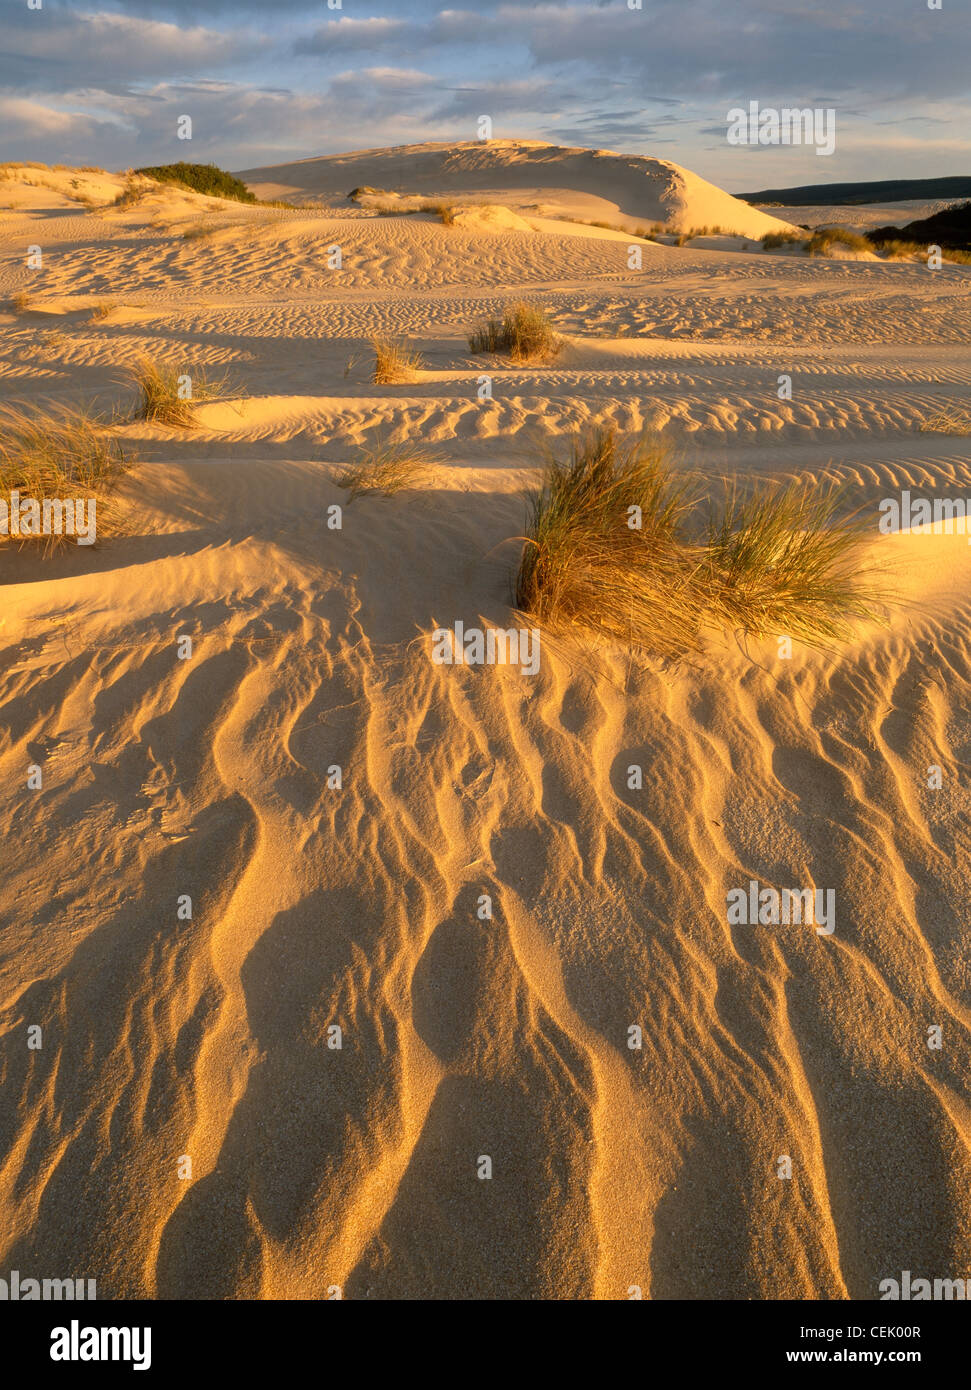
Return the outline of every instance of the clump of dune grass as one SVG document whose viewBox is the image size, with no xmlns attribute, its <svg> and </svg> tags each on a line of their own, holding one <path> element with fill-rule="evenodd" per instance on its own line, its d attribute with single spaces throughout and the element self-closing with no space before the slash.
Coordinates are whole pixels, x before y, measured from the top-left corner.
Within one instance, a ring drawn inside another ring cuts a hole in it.
<svg viewBox="0 0 971 1390">
<path fill-rule="evenodd" d="M 375 338 L 370 341 L 375 354 L 375 361 L 372 377 L 374 384 L 398 384 L 418 381 L 418 372 L 425 366 L 421 354 L 399 341 L 387 339 Z"/>
<path fill-rule="evenodd" d="M 868 252 L 872 254 L 874 249 L 872 245 L 867 239 L 841 227 L 818 227 L 813 232 L 806 245 L 806 253 L 811 256 L 825 256 L 830 254 L 834 247 L 841 246 L 859 252 Z"/>
<path fill-rule="evenodd" d="M 892 239 L 876 241 L 871 238 L 872 250 L 890 260 L 910 260 L 922 252 L 923 248 L 916 243 L 900 239 Z"/>
<path fill-rule="evenodd" d="M 181 234 L 183 240 L 188 241 L 206 238 L 213 236 L 216 230 L 213 226 L 205 224 L 194 224 L 184 229 Z"/>
<path fill-rule="evenodd" d="M 125 186 L 109 206 L 113 208 L 124 209 L 138 204 L 145 196 L 150 184 L 137 182 L 133 170 L 127 170 L 124 175 L 125 179 Z"/>
<path fill-rule="evenodd" d="M 99 205 L 96 199 L 89 194 L 81 190 L 81 184 L 79 179 L 75 177 L 70 180 L 70 184 L 72 191 L 68 196 L 73 201 L 89 208 L 94 208 Z"/>
<path fill-rule="evenodd" d="M 927 260 L 932 243 L 918 243 L 910 240 L 888 237 L 882 233 L 867 233 L 867 239 L 871 249 L 890 260 Z M 942 260 L 962 264 L 971 264 L 971 251 L 944 247 L 940 252 Z"/>
<path fill-rule="evenodd" d="M 383 443 L 362 451 L 357 460 L 337 478 L 338 485 L 350 490 L 349 501 L 358 496 L 373 493 L 389 496 L 420 485 L 426 476 L 430 458 L 418 445 L 407 443 L 396 444 Z"/>
<path fill-rule="evenodd" d="M 223 394 L 226 378 L 212 379 L 205 370 L 197 369 L 190 372 L 181 372 L 177 369 L 157 362 L 146 355 L 141 355 L 131 370 L 132 377 L 140 393 L 140 400 L 135 413 L 137 418 L 182 428 L 195 428 L 194 405 L 216 399 Z"/>
<path fill-rule="evenodd" d="M 31 295 L 25 291 L 21 291 L 11 297 L 10 304 L 13 311 L 18 314 L 24 313 L 29 308 L 31 301 Z"/>
<path fill-rule="evenodd" d="M 87 410 L 69 406 L 13 404 L 0 405 L 0 493 L 8 497 L 13 490 L 19 491 L 21 498 L 35 500 L 44 510 L 44 503 L 64 503 L 78 499 L 96 501 L 96 527 L 99 535 L 109 534 L 118 527 L 118 509 L 113 496 L 119 482 L 135 460 L 124 451 L 111 426 Z M 46 553 L 74 539 L 63 534 L 21 535 L 21 542 L 41 543 Z"/>
<path fill-rule="evenodd" d="M 102 300 L 96 302 L 92 308 L 90 321 L 93 322 L 103 321 L 107 318 L 116 306 L 114 301 L 106 300 Z"/>
<path fill-rule="evenodd" d="M 455 217 L 455 210 L 453 205 L 443 202 L 429 203 L 422 204 L 418 210 L 422 212 L 432 213 L 438 216 L 440 220 L 444 225 L 449 226 L 454 225 Z"/>
<path fill-rule="evenodd" d="M 921 432 L 928 432 L 961 435 L 971 434 L 971 412 L 954 408 L 949 408 L 941 411 L 921 423 L 920 428 Z"/>
<path fill-rule="evenodd" d="M 768 233 L 761 238 L 761 243 L 763 250 L 771 250 L 787 245 L 806 243 L 809 239 L 800 232 L 794 231 L 774 231 Z"/>
<path fill-rule="evenodd" d="M 530 494 L 526 542 L 517 578 L 515 601 L 519 608 L 553 631 L 582 630 L 669 657 L 680 656 L 699 645 L 699 617 L 694 577 L 699 562 L 684 540 L 681 524 L 691 501 L 686 488 L 673 480 L 667 467 L 665 445 L 648 435 L 623 450 L 610 429 L 575 438 L 567 461 L 548 455 L 542 486 Z"/>
<path fill-rule="evenodd" d="M 585 632 L 670 659 L 701 649 L 705 631 L 728 631 L 758 637 L 784 634 L 821 647 L 848 637 L 854 620 L 875 617 L 884 595 L 862 574 L 859 555 L 867 537 L 854 518 L 839 519 L 836 490 L 791 485 L 743 498 L 731 490 L 717 515 L 709 514 L 706 531 L 698 530 L 698 486 L 672 474 L 665 445 L 649 435 L 623 448 L 611 429 L 574 439 L 568 460 L 548 457 L 541 487 L 530 494 L 526 539 L 516 583 L 516 606 L 555 632 Z"/>
<path fill-rule="evenodd" d="M 824 646 L 850 638 L 853 622 L 875 618 L 883 595 L 864 574 L 860 556 L 868 537 L 857 516 L 839 517 L 840 489 L 809 482 L 778 486 L 743 499 L 735 490 L 729 493 L 720 519 L 710 521 L 704 568 L 700 573 L 711 624 L 757 638 L 785 634 L 811 645 Z"/>
<path fill-rule="evenodd" d="M 629 228 L 623 225 L 600 220 L 586 219 L 568 215 L 558 211 L 547 213 L 552 220 L 562 221 L 575 224 L 611 230 L 636 236 L 642 240 L 653 241 L 657 240 L 658 235 L 666 231 L 665 225 L 658 223 L 654 223 L 649 226 L 637 226 L 632 233 Z"/>
<path fill-rule="evenodd" d="M 508 308 L 501 320 L 489 320 L 476 326 L 467 338 L 471 353 L 508 353 L 514 361 L 521 363 L 553 357 L 562 346 L 542 306 L 520 301 Z"/>
</svg>

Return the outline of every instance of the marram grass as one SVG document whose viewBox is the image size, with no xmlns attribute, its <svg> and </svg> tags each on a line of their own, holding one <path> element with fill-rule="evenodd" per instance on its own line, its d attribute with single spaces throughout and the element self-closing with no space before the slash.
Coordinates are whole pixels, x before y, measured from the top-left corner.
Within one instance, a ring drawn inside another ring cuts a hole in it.
<svg viewBox="0 0 971 1390">
<path fill-rule="evenodd" d="M 415 382 L 424 364 L 421 354 L 396 340 L 376 338 L 370 341 L 375 354 L 375 363 L 372 375 L 372 379 L 375 384 L 398 384 Z"/>
<path fill-rule="evenodd" d="M 562 345 L 554 331 L 544 310 L 536 304 L 518 302 L 507 309 L 501 320 L 490 320 L 476 326 L 468 336 L 469 348 L 472 353 L 508 353 L 515 363 L 545 360 L 556 355 Z"/>
<path fill-rule="evenodd" d="M 720 518 L 709 522 L 704 585 L 711 614 L 718 626 L 758 638 L 785 634 L 811 645 L 824 646 L 850 638 L 854 621 L 874 619 L 885 596 L 864 573 L 861 554 L 869 538 L 856 517 L 839 518 L 840 489 L 810 482 L 778 486 L 744 499 L 730 492 Z"/>
<path fill-rule="evenodd" d="M 14 491 L 43 505 L 45 500 L 94 499 L 97 503 L 97 534 L 110 534 L 118 528 L 119 509 L 114 497 L 118 484 L 135 460 L 124 451 L 111 426 L 84 409 L 67 406 L 10 403 L 0 406 L 0 494 L 7 500 Z M 51 551 L 67 543 L 68 536 L 55 534 L 22 537 Z"/>
<path fill-rule="evenodd" d="M 854 620 L 876 617 L 884 595 L 861 573 L 860 554 L 867 537 L 853 519 L 837 519 L 838 494 L 832 489 L 790 484 L 743 500 L 731 491 L 717 516 L 709 515 L 706 534 L 698 525 L 699 498 L 693 485 L 671 474 L 665 444 L 647 435 L 623 448 L 610 429 L 575 438 L 567 461 L 548 456 L 542 485 L 530 495 L 526 539 L 516 583 L 516 606 L 555 633 L 582 632 L 672 659 L 700 650 L 706 631 L 729 631 L 758 638 L 784 634 L 821 647 L 849 637 Z"/>
<path fill-rule="evenodd" d="M 358 459 L 346 468 L 337 480 L 339 486 L 350 489 L 349 500 L 370 493 L 390 496 L 400 491 L 420 486 L 426 476 L 429 459 L 419 446 L 409 443 L 382 443 L 362 451 Z"/>
<path fill-rule="evenodd" d="M 160 364 L 146 355 L 141 355 L 131 370 L 131 375 L 140 393 L 140 398 L 136 410 L 136 418 L 182 428 L 195 428 L 194 405 L 216 399 L 222 394 L 225 378 L 214 380 L 202 369 L 181 372 L 175 368 Z M 191 395 L 184 395 L 184 383 L 187 378 Z"/>
</svg>

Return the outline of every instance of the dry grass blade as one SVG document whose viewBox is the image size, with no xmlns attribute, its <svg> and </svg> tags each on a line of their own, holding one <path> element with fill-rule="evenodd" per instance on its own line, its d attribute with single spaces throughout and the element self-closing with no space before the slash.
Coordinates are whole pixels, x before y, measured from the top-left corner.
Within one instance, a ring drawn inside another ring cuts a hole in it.
<svg viewBox="0 0 971 1390">
<path fill-rule="evenodd" d="M 372 379 L 376 385 L 409 383 L 418 380 L 418 374 L 424 365 L 421 355 L 416 351 L 397 341 L 376 338 L 371 340 L 371 345 L 375 353 L 375 363 Z"/>
<path fill-rule="evenodd" d="M 955 408 L 942 410 L 919 425 L 922 432 L 927 432 L 962 435 L 971 434 L 971 412 Z"/>
<path fill-rule="evenodd" d="M 364 451 L 356 462 L 348 467 L 337 479 L 338 485 L 350 489 L 349 501 L 360 495 L 375 493 L 389 496 L 403 490 L 420 486 L 426 477 L 430 458 L 418 447 L 411 444 L 394 444 L 386 443 Z"/>
<path fill-rule="evenodd" d="M 32 499 L 42 506 L 76 500 L 95 500 L 98 534 L 110 533 L 116 527 L 118 511 L 113 496 L 119 482 L 135 460 L 126 453 L 110 427 L 87 411 L 67 406 L 0 405 L 0 492 L 7 501 L 14 490 L 24 499 Z M 21 540 L 42 543 L 46 552 L 68 542 L 67 534 L 21 536 Z"/>
</svg>

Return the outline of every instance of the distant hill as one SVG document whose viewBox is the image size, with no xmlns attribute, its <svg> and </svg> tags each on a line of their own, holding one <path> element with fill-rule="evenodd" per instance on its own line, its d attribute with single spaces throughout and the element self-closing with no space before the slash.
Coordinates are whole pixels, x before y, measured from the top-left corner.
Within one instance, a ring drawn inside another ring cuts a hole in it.
<svg viewBox="0 0 971 1390">
<path fill-rule="evenodd" d="M 750 204 L 775 204 L 781 206 L 802 206 L 816 203 L 830 206 L 893 202 L 907 200 L 971 197 L 971 176 L 952 176 L 927 179 L 906 179 L 806 185 L 783 189 L 767 189 L 759 192 L 736 194 L 738 198 Z"/>
<path fill-rule="evenodd" d="M 971 250 L 971 201 L 958 206 L 943 210 L 929 217 L 911 222 L 902 227 L 888 226 L 868 230 L 865 234 L 870 241 L 877 243 L 893 239 L 909 240 L 922 244 L 938 244 L 944 249 Z"/>
</svg>

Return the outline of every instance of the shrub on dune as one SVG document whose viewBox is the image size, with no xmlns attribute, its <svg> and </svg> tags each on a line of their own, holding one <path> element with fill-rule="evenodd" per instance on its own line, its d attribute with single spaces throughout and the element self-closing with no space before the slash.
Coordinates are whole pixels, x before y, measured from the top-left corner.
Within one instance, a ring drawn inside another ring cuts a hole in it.
<svg viewBox="0 0 971 1390">
<path fill-rule="evenodd" d="M 544 310 L 536 304 L 519 302 L 507 309 L 502 320 L 490 320 L 475 327 L 468 338 L 471 353 L 508 353 L 514 361 L 521 363 L 553 357 L 562 345 L 554 331 Z"/>
<path fill-rule="evenodd" d="M 423 360 L 420 354 L 399 341 L 376 338 L 370 341 L 375 354 L 375 363 L 372 376 L 374 384 L 398 384 L 418 381 L 418 373 L 424 366 Z"/>
<path fill-rule="evenodd" d="M 835 491 L 790 485 L 743 501 L 730 493 L 719 520 L 709 519 L 706 538 L 693 523 L 698 502 L 687 485 L 671 473 L 663 446 L 647 437 L 623 449 L 610 430 L 575 440 L 568 460 L 548 459 L 542 486 L 531 495 L 526 540 L 516 583 L 517 607 L 554 631 L 579 630 L 673 659 L 700 648 L 705 630 L 729 630 L 758 637 L 785 634 L 819 646 L 848 636 L 852 620 L 874 617 L 882 596 L 860 575 L 859 554 L 866 537 L 852 520 L 837 520 Z"/>
<path fill-rule="evenodd" d="M 183 162 L 179 162 L 168 165 L 144 167 L 133 171 L 136 175 L 141 175 L 160 182 L 173 183 L 207 196 L 217 197 L 245 203 L 256 203 L 257 199 L 241 180 L 212 164 L 205 165 Z"/>
<path fill-rule="evenodd" d="M 125 451 L 110 427 L 83 409 L 61 406 L 38 407 L 34 405 L 9 404 L 0 407 L 0 493 L 7 499 L 14 490 L 39 504 L 94 499 L 97 504 L 97 532 L 102 535 L 117 527 L 117 510 L 113 496 L 117 485 L 134 461 Z M 36 540 L 48 551 L 68 542 L 68 535 L 23 536 L 23 540 Z"/>
<path fill-rule="evenodd" d="M 12 311 L 18 314 L 24 313 L 29 308 L 31 301 L 31 297 L 26 291 L 22 291 L 13 296 L 10 301 Z"/>
<path fill-rule="evenodd" d="M 384 443 L 363 451 L 357 461 L 349 466 L 338 478 L 338 485 L 350 489 L 350 500 L 367 493 L 390 495 L 420 485 L 426 474 L 429 458 L 417 445 Z"/>
<path fill-rule="evenodd" d="M 140 184 L 135 179 L 133 171 L 127 170 L 125 176 L 125 187 L 116 197 L 110 205 L 112 208 L 126 209 L 136 205 L 144 198 L 150 185 L 144 183 Z"/>
<path fill-rule="evenodd" d="M 455 217 L 455 210 L 453 205 L 447 203 L 441 202 L 439 203 L 427 203 L 422 205 L 418 210 L 422 212 L 432 213 L 438 216 L 440 220 L 444 225 L 449 226 L 454 225 Z"/>
</svg>

